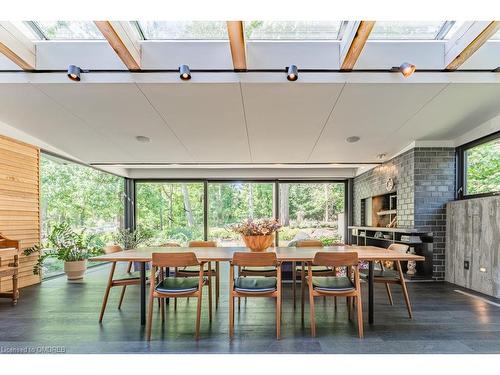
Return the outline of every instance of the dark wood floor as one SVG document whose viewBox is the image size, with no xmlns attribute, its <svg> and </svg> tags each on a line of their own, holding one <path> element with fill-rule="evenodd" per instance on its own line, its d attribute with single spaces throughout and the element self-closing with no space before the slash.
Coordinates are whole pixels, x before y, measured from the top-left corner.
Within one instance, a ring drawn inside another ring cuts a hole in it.
<svg viewBox="0 0 500 375">
<path fill-rule="evenodd" d="M 121 311 L 117 309 L 119 288 L 112 290 L 107 312 L 102 325 L 97 322 L 109 266 L 105 265 L 90 270 L 83 284 L 67 284 L 64 277 L 49 280 L 40 285 L 23 289 L 18 306 L 12 307 L 7 299 L 0 299 L 0 347 L 4 353 L 10 348 L 32 348 L 48 346 L 62 346 L 67 353 L 116 353 L 133 352 L 194 353 L 500 353 L 500 307 L 492 305 L 456 292 L 457 286 L 445 283 L 411 283 L 409 287 L 414 309 L 414 320 L 408 320 L 400 289 L 393 287 L 394 307 L 388 304 L 384 288 L 376 285 L 375 302 L 375 323 L 372 327 L 365 323 L 365 339 L 357 339 L 356 324 L 348 321 L 344 300 L 340 303 L 338 310 L 334 311 L 332 301 L 317 300 L 317 338 L 310 338 L 307 304 L 305 325 L 301 324 L 300 309 L 293 310 L 290 284 L 286 285 L 283 315 L 282 341 L 275 341 L 274 301 L 265 299 L 247 299 L 236 314 L 234 340 L 228 340 L 228 313 L 227 282 L 222 284 L 222 302 L 210 327 L 205 307 L 202 320 L 202 337 L 197 343 L 194 339 L 195 300 L 181 300 L 175 313 L 171 303 L 167 315 L 167 321 L 163 327 L 155 308 L 154 323 L 151 343 L 143 342 L 144 328 L 139 325 L 138 287 L 129 287 Z"/>
</svg>

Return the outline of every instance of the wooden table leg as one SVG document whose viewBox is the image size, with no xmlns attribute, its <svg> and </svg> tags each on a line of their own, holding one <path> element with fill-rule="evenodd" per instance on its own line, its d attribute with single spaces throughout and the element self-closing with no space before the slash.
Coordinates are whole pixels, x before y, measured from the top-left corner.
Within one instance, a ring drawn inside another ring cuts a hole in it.
<svg viewBox="0 0 500 375">
<path fill-rule="evenodd" d="M 146 264 L 145 262 L 141 262 L 140 275 L 140 313 L 141 325 L 145 325 L 146 321 Z M 155 275 L 151 275 L 152 278 Z"/>
<path fill-rule="evenodd" d="M 373 324 L 374 322 L 374 263 L 373 261 L 369 261 L 368 286 L 368 290 L 369 318 L 369 324 Z"/>
</svg>

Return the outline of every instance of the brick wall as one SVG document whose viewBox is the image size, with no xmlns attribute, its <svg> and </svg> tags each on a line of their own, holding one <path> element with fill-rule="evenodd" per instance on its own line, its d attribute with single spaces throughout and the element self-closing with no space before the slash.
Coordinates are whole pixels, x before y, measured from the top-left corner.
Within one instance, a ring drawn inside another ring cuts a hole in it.
<svg viewBox="0 0 500 375">
<path fill-rule="evenodd" d="M 414 148 L 414 205 L 415 209 L 414 216 L 414 224 L 416 228 L 428 231 L 433 232 L 433 277 L 440 280 L 444 279 L 445 259 L 446 203 L 453 200 L 455 196 L 455 150 L 452 148 Z"/>
<path fill-rule="evenodd" d="M 353 184 L 353 225 L 361 225 L 361 200 L 368 197 L 385 194 L 387 193 L 385 185 L 388 178 L 393 177 L 395 184 L 395 190 L 398 196 L 398 205 L 397 226 L 401 228 L 413 228 L 433 232 L 434 236 L 433 253 L 433 279 L 444 280 L 444 256 L 446 217 L 445 204 L 454 199 L 455 183 L 455 150 L 451 148 L 414 148 L 355 178 Z"/>
</svg>

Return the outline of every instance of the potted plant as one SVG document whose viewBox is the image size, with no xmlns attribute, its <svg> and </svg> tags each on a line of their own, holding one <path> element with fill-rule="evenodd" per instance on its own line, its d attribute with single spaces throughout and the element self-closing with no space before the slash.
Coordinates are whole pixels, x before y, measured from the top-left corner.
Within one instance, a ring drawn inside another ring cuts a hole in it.
<svg viewBox="0 0 500 375">
<path fill-rule="evenodd" d="M 119 229 L 115 234 L 113 238 L 116 244 L 120 245 L 125 250 L 134 249 L 147 242 L 151 238 L 149 231 L 138 229 L 134 230 L 126 229 Z"/>
<path fill-rule="evenodd" d="M 246 246 L 250 248 L 251 251 L 264 251 L 273 244 L 273 235 L 277 230 L 281 228 L 281 224 L 276 219 L 262 219 L 256 220 L 248 219 L 246 222 L 233 226 L 232 230 L 237 233 L 241 234 Z"/>
<path fill-rule="evenodd" d="M 41 273 L 44 261 L 48 258 L 54 258 L 64 261 L 64 270 L 67 275 L 68 282 L 75 282 L 83 279 L 87 266 L 87 260 L 88 258 L 101 254 L 103 250 L 93 244 L 94 237 L 86 234 L 83 230 L 78 232 L 73 230 L 68 223 L 62 223 L 54 226 L 48 236 L 46 243 L 28 248 L 24 250 L 24 255 L 30 255 L 34 253 L 40 253 L 39 257 L 33 269 L 33 273 L 37 275 Z"/>
</svg>

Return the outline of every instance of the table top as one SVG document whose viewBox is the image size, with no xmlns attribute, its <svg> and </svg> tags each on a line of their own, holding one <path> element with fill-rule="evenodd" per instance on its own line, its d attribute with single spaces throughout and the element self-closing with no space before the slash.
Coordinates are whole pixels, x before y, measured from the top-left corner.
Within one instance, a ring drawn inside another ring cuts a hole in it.
<svg viewBox="0 0 500 375">
<path fill-rule="evenodd" d="M 359 260 L 364 261 L 394 260 L 407 261 L 424 261 L 425 257 L 417 255 L 401 253 L 383 248 L 372 246 L 354 246 L 308 247 L 272 247 L 266 250 L 276 252 L 278 261 L 312 261 L 316 252 L 320 251 L 341 253 L 344 252 L 357 252 Z M 243 247 L 145 247 L 97 256 L 90 259 L 92 261 L 130 261 L 147 262 L 151 261 L 152 253 L 187 252 L 194 252 L 200 261 L 231 261 L 234 252 L 250 252 L 249 248 Z"/>
</svg>

